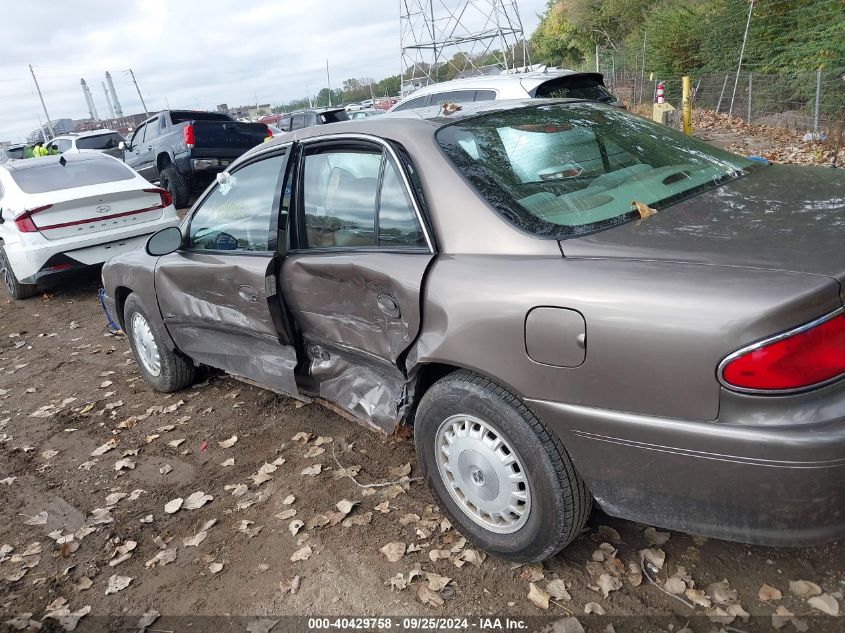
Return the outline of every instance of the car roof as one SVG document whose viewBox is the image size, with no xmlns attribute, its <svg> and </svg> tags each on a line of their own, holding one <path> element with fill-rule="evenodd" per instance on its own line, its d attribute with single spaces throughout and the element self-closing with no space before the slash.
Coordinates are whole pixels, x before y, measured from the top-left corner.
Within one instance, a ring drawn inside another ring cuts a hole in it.
<svg viewBox="0 0 845 633">
<path fill-rule="evenodd" d="M 452 114 L 445 114 L 440 106 L 386 113 L 380 116 L 355 119 L 323 125 L 313 126 L 274 136 L 272 140 L 254 147 L 231 165 L 235 166 L 254 155 L 274 147 L 295 141 L 319 137 L 329 137 L 340 134 L 364 134 L 394 140 L 402 144 L 403 140 L 422 135 L 432 135 L 440 128 L 454 122 L 485 114 L 553 104 L 576 103 L 598 103 L 583 99 L 534 99 L 526 97 L 521 99 L 475 102 L 460 104 L 460 109 Z"/>
<path fill-rule="evenodd" d="M 76 132 L 58 135 L 50 140 L 52 141 L 59 139 L 76 139 L 109 134 L 119 134 L 117 131 L 109 129 L 99 129 L 97 130 L 86 131 L 80 132 Z"/>
</svg>

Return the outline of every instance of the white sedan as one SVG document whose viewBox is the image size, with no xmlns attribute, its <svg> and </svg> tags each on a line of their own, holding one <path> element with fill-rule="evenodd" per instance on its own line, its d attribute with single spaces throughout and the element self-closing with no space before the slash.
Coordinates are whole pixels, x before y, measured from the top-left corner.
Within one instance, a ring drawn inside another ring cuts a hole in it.
<svg viewBox="0 0 845 633">
<path fill-rule="evenodd" d="M 141 246 L 149 235 L 169 226 L 177 226 L 179 222 L 169 192 L 155 187 L 119 160 L 103 154 L 85 153 L 31 159 L 0 164 L 0 273 L 11 296 L 17 300 L 37 294 L 37 282 L 51 275 L 101 263 L 113 256 Z"/>
</svg>

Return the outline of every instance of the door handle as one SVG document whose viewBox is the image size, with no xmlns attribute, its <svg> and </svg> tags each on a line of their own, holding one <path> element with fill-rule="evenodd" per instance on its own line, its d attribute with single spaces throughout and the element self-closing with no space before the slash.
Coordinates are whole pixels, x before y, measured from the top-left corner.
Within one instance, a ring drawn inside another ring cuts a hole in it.
<svg viewBox="0 0 845 633">
<path fill-rule="evenodd" d="M 385 293 L 380 293 L 377 298 L 377 303 L 380 311 L 386 315 L 393 318 L 398 318 L 401 313 L 399 305 L 393 297 Z"/>
<path fill-rule="evenodd" d="M 242 285 L 237 288 L 238 293 L 242 300 L 252 303 L 257 302 L 259 298 L 258 291 L 254 287 L 247 285 Z"/>
</svg>

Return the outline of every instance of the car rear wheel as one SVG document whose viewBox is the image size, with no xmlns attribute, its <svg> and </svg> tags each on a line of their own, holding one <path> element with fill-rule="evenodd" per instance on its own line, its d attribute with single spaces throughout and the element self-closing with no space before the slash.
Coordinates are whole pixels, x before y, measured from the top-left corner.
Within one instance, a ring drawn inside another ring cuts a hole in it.
<svg viewBox="0 0 845 633">
<path fill-rule="evenodd" d="M 188 206 L 190 195 L 190 187 L 185 177 L 172 165 L 169 165 L 160 172 L 160 185 L 171 194 L 174 206 L 178 209 L 184 208 Z"/>
<path fill-rule="evenodd" d="M 589 518 L 593 500 L 558 437 L 512 393 L 483 376 L 463 370 L 449 375 L 437 382 L 426 392 L 418 407 L 415 423 L 416 450 L 422 473 L 444 512 L 472 543 L 497 557 L 520 562 L 539 562 L 555 554 L 577 537 Z"/>
<path fill-rule="evenodd" d="M 192 360 L 176 350 L 168 349 L 136 293 L 132 293 L 127 297 L 124 308 L 124 321 L 131 346 L 141 375 L 158 392 L 174 392 L 189 386 L 193 381 L 195 370 Z"/>
<path fill-rule="evenodd" d="M 19 300 L 31 297 L 37 294 L 37 285 L 20 283 L 15 275 L 9 262 L 4 248 L 0 246 L 0 274 L 2 274 L 4 284 L 7 290 L 13 299 Z"/>
</svg>

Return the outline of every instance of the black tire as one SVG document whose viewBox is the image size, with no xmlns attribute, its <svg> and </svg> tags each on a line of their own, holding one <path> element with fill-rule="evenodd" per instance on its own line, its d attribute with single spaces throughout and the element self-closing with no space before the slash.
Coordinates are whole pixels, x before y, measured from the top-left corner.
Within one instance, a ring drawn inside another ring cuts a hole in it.
<svg viewBox="0 0 845 633">
<path fill-rule="evenodd" d="M 421 399 L 416 415 L 414 431 L 417 457 L 423 476 L 445 514 L 470 542 L 497 557 L 516 562 L 540 562 L 555 554 L 575 539 L 584 527 L 592 509 L 592 497 L 574 467 L 559 438 L 515 395 L 487 378 L 469 371 L 461 370 L 447 376 L 433 385 Z M 493 427 L 516 453 L 523 465 L 530 492 L 530 508 L 527 519 L 516 531 L 504 534 L 498 533 L 476 522 L 452 497 L 438 470 L 436 440 L 438 429 L 443 422 L 455 414 L 469 414 Z"/>
<path fill-rule="evenodd" d="M 0 246 L 0 274 L 2 274 L 4 284 L 11 297 L 16 300 L 25 299 L 36 295 L 38 292 L 36 284 L 28 284 L 20 283 L 15 275 L 9 262 L 4 247 Z"/>
<path fill-rule="evenodd" d="M 140 372 L 145 381 L 157 391 L 168 393 L 178 391 L 192 384 L 196 372 L 192 360 L 177 350 L 170 350 L 166 345 L 156 323 L 149 318 L 148 313 L 137 294 L 133 293 L 127 297 L 124 307 L 124 321 L 128 338 Z M 136 314 L 142 316 L 149 326 L 158 351 L 160 362 L 160 370 L 157 375 L 148 370 L 141 358 L 142 352 L 138 348 L 134 331 Z"/>
<path fill-rule="evenodd" d="M 161 187 L 169 191 L 172 197 L 174 206 L 178 209 L 187 208 L 190 197 L 190 184 L 186 178 L 170 163 L 160 172 L 160 183 Z"/>
</svg>

